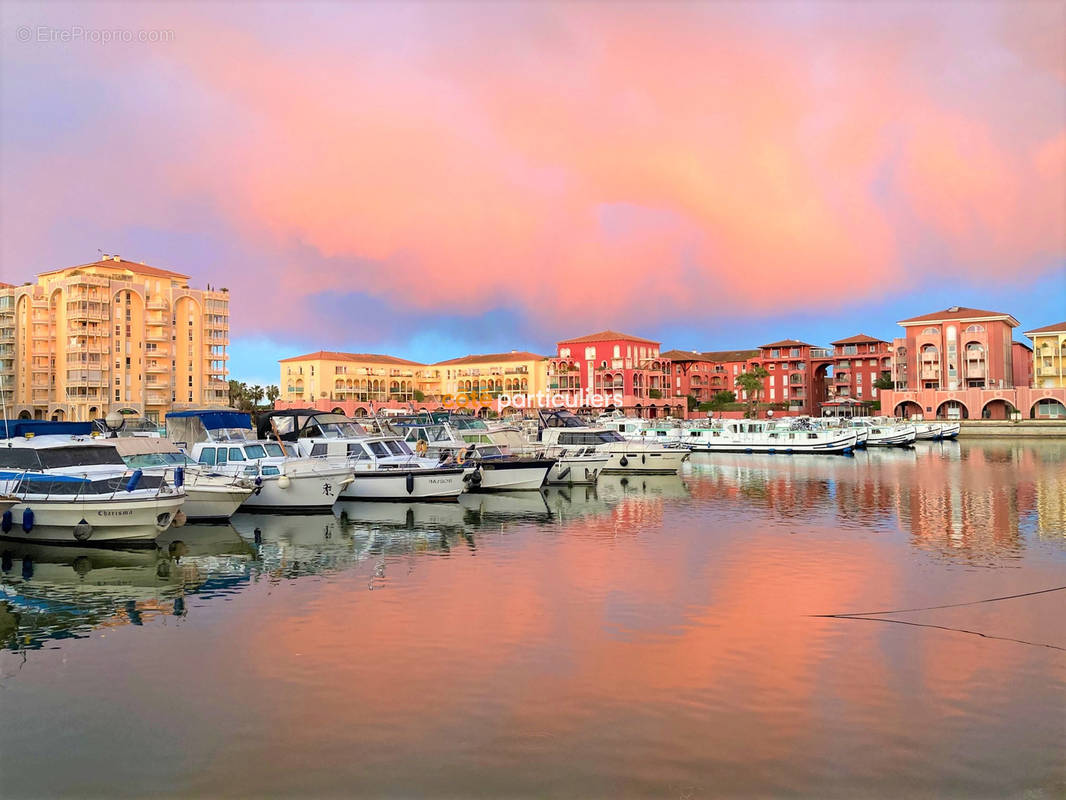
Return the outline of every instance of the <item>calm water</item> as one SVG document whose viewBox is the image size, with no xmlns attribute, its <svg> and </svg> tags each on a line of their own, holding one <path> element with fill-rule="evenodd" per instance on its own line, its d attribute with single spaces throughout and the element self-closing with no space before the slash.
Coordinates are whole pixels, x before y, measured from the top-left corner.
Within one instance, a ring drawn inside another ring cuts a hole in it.
<svg viewBox="0 0 1066 800">
<path fill-rule="evenodd" d="M 949 444 L 839 457 L 696 456 L 680 478 L 606 479 L 596 487 L 464 498 L 461 505 L 348 505 L 334 517 L 238 516 L 231 526 L 188 526 L 169 533 L 159 554 L 0 545 L 0 793 L 3 797 L 339 795 L 465 797 L 1060 797 L 1066 794 L 1066 591 L 961 607 L 890 615 L 896 622 L 811 616 L 960 603 L 1066 585 L 1066 441 L 1035 444 Z"/>
</svg>

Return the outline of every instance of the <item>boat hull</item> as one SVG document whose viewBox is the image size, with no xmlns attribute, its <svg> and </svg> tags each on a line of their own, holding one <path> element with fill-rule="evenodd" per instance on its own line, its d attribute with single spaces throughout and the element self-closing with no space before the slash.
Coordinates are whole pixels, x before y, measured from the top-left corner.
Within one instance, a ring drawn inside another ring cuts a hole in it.
<svg viewBox="0 0 1066 800">
<path fill-rule="evenodd" d="M 821 454 L 845 455 L 852 453 L 857 445 L 856 437 L 849 437 L 845 439 L 806 443 L 802 442 L 774 443 L 751 441 L 722 441 L 711 443 L 702 443 L 697 447 L 693 448 L 693 452 L 710 453 L 714 452 L 776 454 L 785 455 Z"/>
<path fill-rule="evenodd" d="M 188 521 L 217 521 L 229 519 L 251 496 L 253 490 L 230 485 L 228 486 L 185 486 L 186 500 L 181 509 Z"/>
<path fill-rule="evenodd" d="M 626 449 L 610 450 L 610 456 L 602 472 L 606 474 L 636 474 L 659 475 L 678 474 L 683 463 L 689 456 L 690 451 L 686 449 L 643 449 L 630 447 Z"/>
<path fill-rule="evenodd" d="M 103 544 L 152 544 L 157 536 L 169 527 L 185 499 L 183 493 L 160 497 L 128 499 L 119 497 L 102 501 L 98 498 L 90 501 L 29 499 L 12 507 L 12 524 L 9 530 L 0 532 L 1 538 L 44 544 L 69 544 L 81 546 Z M 29 507 L 33 512 L 33 525 L 29 531 L 24 530 L 22 523 L 24 512 Z M 87 531 L 82 522 L 88 525 Z"/>
<path fill-rule="evenodd" d="M 260 485 L 240 506 L 241 510 L 251 512 L 291 513 L 296 514 L 329 513 L 344 487 L 343 482 L 352 476 L 350 470 L 338 469 L 334 470 L 321 470 L 293 475 L 262 476 Z M 280 478 L 288 478 L 286 487 Z"/>
<path fill-rule="evenodd" d="M 559 457 L 548 472 L 546 483 L 557 485 L 594 484 L 598 476 L 607 465 L 610 457 L 604 456 L 593 458 L 586 457 L 576 458 Z"/>
<path fill-rule="evenodd" d="M 500 460 L 501 461 L 485 460 L 480 462 L 481 482 L 475 486 L 471 486 L 471 491 L 499 491 L 538 490 L 544 483 L 548 473 L 554 465 L 554 459 L 524 459 L 516 461 Z"/>
<path fill-rule="evenodd" d="M 447 501 L 456 499 L 468 488 L 464 478 L 469 470 L 461 467 L 424 470 L 382 470 L 361 472 L 357 470 L 353 481 L 341 492 L 340 499 L 344 501 L 379 501 L 384 502 Z M 409 488 L 408 476 L 412 476 Z"/>
</svg>

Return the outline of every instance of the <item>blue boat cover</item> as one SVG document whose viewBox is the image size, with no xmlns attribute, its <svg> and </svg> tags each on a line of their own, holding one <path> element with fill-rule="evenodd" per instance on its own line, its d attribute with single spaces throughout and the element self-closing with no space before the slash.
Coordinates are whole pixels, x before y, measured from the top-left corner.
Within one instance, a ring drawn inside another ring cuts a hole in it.
<svg viewBox="0 0 1066 800">
<path fill-rule="evenodd" d="M 0 420 L 0 439 L 21 437 L 28 433 L 36 435 L 90 435 L 92 431 L 92 422 L 76 422 L 16 419 L 18 420 Z"/>
<path fill-rule="evenodd" d="M 171 412 L 166 415 L 166 419 L 175 418 L 199 418 L 206 429 L 211 430 L 230 428 L 250 429 L 252 427 L 250 414 L 242 412 L 221 410 L 193 410 Z"/>
<path fill-rule="evenodd" d="M 89 483 L 89 479 L 80 477 L 45 473 L 12 471 L 8 470 L 6 471 L 0 471 L 0 480 L 22 480 L 26 482 L 72 483 Z"/>
</svg>

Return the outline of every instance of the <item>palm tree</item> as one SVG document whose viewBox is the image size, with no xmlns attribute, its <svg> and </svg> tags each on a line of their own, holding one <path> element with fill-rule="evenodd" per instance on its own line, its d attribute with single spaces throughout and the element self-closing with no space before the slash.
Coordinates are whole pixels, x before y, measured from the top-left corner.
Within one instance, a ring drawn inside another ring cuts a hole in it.
<svg viewBox="0 0 1066 800">
<path fill-rule="evenodd" d="M 280 388 L 276 385 L 271 385 L 266 388 L 266 400 L 273 406 L 280 396 Z"/>
<path fill-rule="evenodd" d="M 252 403 L 254 409 L 258 409 L 259 405 L 265 394 L 263 387 L 257 384 L 248 389 L 248 396 Z"/>
<path fill-rule="evenodd" d="M 750 418 L 755 416 L 755 406 L 763 390 L 763 380 L 770 374 L 763 366 L 754 366 L 747 371 L 737 376 L 735 383 L 740 389 L 746 393 L 748 402 L 748 409 L 747 416 Z"/>
</svg>

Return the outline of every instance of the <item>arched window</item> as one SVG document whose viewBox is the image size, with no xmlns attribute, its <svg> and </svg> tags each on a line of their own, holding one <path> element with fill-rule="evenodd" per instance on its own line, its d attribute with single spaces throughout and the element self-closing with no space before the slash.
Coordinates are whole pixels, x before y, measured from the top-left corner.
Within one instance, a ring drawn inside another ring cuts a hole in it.
<svg viewBox="0 0 1066 800">
<path fill-rule="evenodd" d="M 969 325 L 965 330 L 966 333 L 976 333 L 984 331 L 984 327 L 978 324 Z"/>
<path fill-rule="evenodd" d="M 940 335 L 940 330 L 935 327 L 927 327 L 922 331 L 922 335 Z"/>
</svg>

